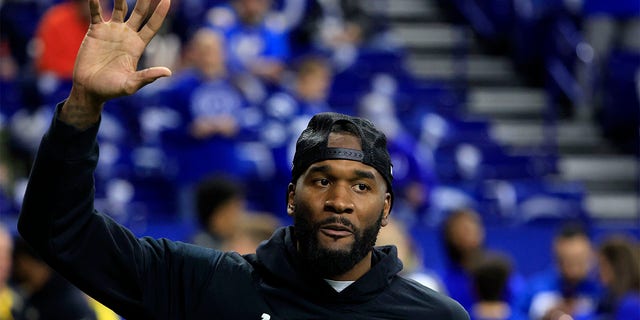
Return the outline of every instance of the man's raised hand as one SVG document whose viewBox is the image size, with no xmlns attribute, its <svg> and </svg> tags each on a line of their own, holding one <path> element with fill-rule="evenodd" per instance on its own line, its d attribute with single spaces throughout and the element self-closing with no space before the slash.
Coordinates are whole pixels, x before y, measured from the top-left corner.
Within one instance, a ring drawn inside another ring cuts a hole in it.
<svg viewBox="0 0 640 320">
<path fill-rule="evenodd" d="M 111 20 L 107 21 L 103 19 L 99 0 L 89 0 L 91 19 L 91 24 L 77 55 L 73 77 L 73 86 L 69 97 L 64 106 L 60 115 L 61 120 L 82 129 L 91 125 L 98 120 L 102 106 L 109 99 L 134 93 L 142 87 L 162 77 L 171 75 L 171 71 L 165 67 L 154 67 L 137 71 L 137 64 L 147 45 L 160 28 L 166 16 L 170 6 L 170 0 L 160 0 L 151 16 L 147 19 L 153 0 L 138 0 L 130 17 L 126 21 L 127 5 L 126 0 L 115 0 Z"/>
</svg>

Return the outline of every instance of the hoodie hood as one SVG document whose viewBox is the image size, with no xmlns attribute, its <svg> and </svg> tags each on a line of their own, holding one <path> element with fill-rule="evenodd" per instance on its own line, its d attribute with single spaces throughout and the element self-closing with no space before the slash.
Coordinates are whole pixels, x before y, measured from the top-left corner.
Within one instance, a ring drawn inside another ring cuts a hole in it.
<svg viewBox="0 0 640 320">
<path fill-rule="evenodd" d="M 372 268 L 364 275 L 340 293 L 336 292 L 325 280 L 309 272 L 300 258 L 298 254 L 292 226 L 279 228 L 268 241 L 259 246 L 256 253 L 256 261 L 252 262 L 256 268 L 263 269 L 261 273 L 264 278 L 263 289 L 274 289 L 269 284 L 277 284 L 287 286 L 293 291 L 311 299 L 334 304 L 349 304 L 366 302 L 376 296 L 384 290 L 402 269 L 402 263 L 397 257 L 396 246 L 374 247 L 372 257 Z"/>
</svg>

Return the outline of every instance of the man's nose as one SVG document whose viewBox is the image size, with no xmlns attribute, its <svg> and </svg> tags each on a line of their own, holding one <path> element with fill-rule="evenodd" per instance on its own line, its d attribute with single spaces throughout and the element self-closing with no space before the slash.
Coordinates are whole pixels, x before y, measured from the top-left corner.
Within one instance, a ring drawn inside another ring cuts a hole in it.
<svg viewBox="0 0 640 320">
<path fill-rule="evenodd" d="M 325 202 L 325 211 L 328 211 L 336 213 L 353 213 L 355 207 L 351 195 L 351 189 L 347 186 L 334 186 L 331 190 L 328 195 Z"/>
</svg>

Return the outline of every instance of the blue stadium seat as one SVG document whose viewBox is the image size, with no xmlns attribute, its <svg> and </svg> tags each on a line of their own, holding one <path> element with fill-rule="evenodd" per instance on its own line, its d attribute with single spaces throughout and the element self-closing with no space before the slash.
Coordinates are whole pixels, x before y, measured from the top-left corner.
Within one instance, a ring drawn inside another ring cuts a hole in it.
<svg viewBox="0 0 640 320">
<path fill-rule="evenodd" d="M 457 142 L 440 146 L 434 150 L 435 162 L 440 179 L 453 182 L 466 181 L 478 181 L 486 179 L 516 179 L 537 177 L 557 172 L 556 156 L 531 154 L 521 155 L 509 155 L 503 147 L 490 141 L 485 141 L 481 143 L 468 142 Z"/>
</svg>

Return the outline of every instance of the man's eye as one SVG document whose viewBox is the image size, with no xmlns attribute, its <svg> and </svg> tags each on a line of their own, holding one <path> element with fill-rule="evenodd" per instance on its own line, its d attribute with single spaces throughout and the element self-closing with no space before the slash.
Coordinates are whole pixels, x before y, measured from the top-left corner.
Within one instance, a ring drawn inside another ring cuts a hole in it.
<svg viewBox="0 0 640 320">
<path fill-rule="evenodd" d="M 365 191 L 370 189 L 368 185 L 366 184 L 361 183 L 356 185 L 357 190 L 361 191 Z"/>
<path fill-rule="evenodd" d="M 317 183 L 322 186 L 326 186 L 329 185 L 329 180 L 324 178 L 322 179 L 317 180 Z"/>
</svg>

